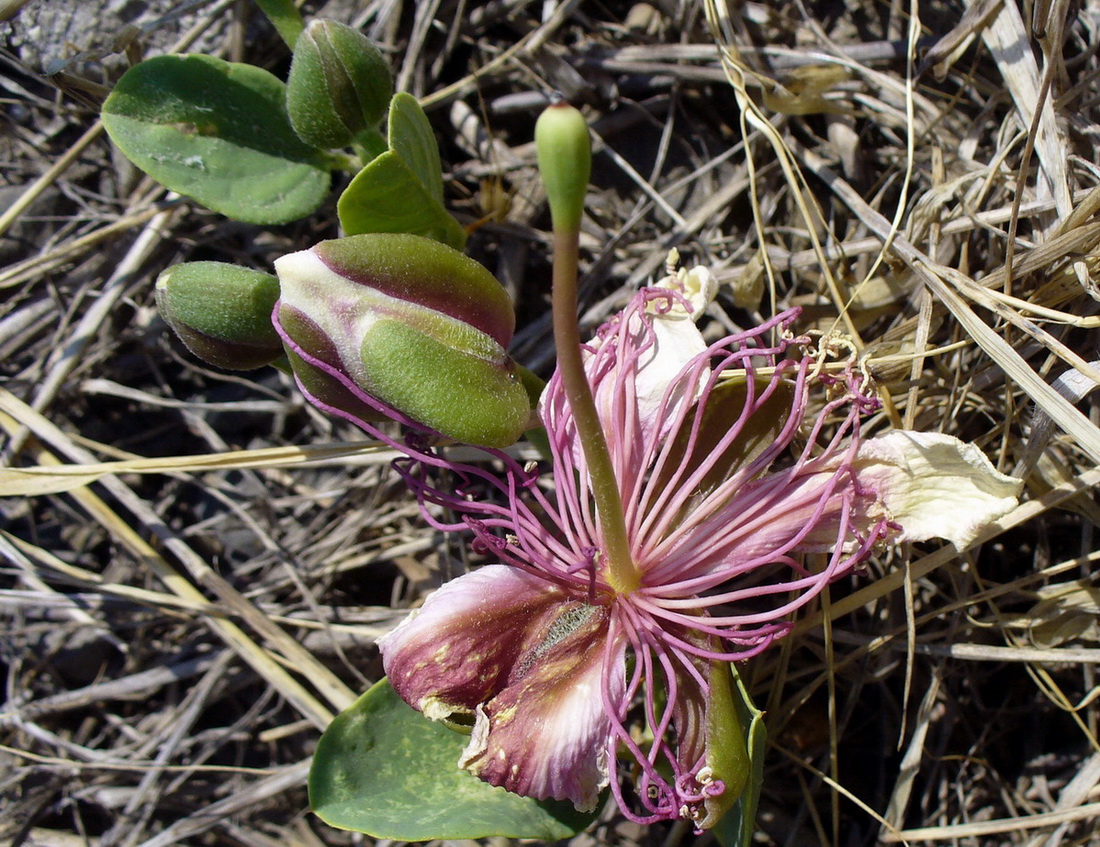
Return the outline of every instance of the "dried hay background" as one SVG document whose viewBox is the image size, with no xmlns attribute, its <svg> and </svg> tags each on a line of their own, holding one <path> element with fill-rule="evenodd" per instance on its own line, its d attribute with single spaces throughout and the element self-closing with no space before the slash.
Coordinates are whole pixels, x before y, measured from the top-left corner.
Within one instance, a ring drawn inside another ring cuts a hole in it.
<svg viewBox="0 0 1100 847">
<path fill-rule="evenodd" d="M 390 52 L 400 86 L 424 98 L 442 143 L 451 206 L 467 223 L 491 214 L 470 244 L 515 296 L 520 322 L 515 354 L 549 370 L 547 223 L 529 144 L 541 92 L 557 88 L 586 109 L 599 146 L 584 240 L 584 320 L 591 329 L 662 265 L 669 246 L 715 267 L 726 286 L 711 316 L 715 332 L 800 303 L 806 325 L 847 334 L 878 379 L 885 408 L 868 430 L 897 425 L 952 433 L 979 443 L 1003 470 L 1027 476 L 1028 500 L 971 550 L 911 548 L 873 564 L 803 617 L 793 637 L 743 670 L 768 716 L 770 739 L 759 843 L 856 845 L 882 842 L 1044 845 L 1094 843 L 1100 803 L 1095 663 L 1100 660 L 1094 531 L 1100 436 L 1085 399 L 1095 384 L 1100 136 L 1100 4 L 928 2 L 915 23 L 905 3 L 550 3 L 374 2 L 308 8 L 361 26 Z M 5 29 L 0 192 L 0 413 L 6 468 L 0 478 L 3 705 L 0 709 L 0 838 L 13 845 L 346 844 L 358 839 L 325 827 L 305 811 L 304 775 L 321 727 L 382 672 L 372 643 L 428 591 L 470 564 L 461 542 L 430 533 L 387 463 L 350 429 L 312 412 L 279 373 L 220 374 L 199 366 L 170 335 L 152 307 L 156 273 L 177 260 L 219 259 L 270 270 L 273 258 L 336 234 L 332 207 L 310 221 L 266 231 L 234 223 L 171 196 L 121 161 L 96 124 L 96 104 L 124 66 L 117 49 L 200 49 L 286 71 L 285 49 L 247 4 L 186 3 L 174 19 L 100 17 L 98 29 L 67 34 L 60 60 L 43 52 L 51 21 L 40 2 L 28 5 Z M 707 844 L 682 825 L 639 829 L 609 811 L 577 844 Z"/>
</svg>

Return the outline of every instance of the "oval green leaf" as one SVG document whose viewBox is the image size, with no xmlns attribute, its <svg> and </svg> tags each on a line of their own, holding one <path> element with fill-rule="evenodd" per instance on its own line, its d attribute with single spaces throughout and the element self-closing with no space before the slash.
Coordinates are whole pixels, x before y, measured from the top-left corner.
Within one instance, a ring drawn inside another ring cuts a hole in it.
<svg viewBox="0 0 1100 847">
<path fill-rule="evenodd" d="M 312 810 L 329 825 L 386 839 L 417 841 L 436 839 L 467 839 L 494 836 L 552 841 L 571 837 L 590 823 L 596 815 L 579 813 L 568 803 L 532 800 L 483 783 L 456 765 L 468 738 L 424 717 L 400 700 L 387 681 L 383 679 L 334 720 L 319 742 L 308 783 Z"/>
<path fill-rule="evenodd" d="M 466 241 L 465 232 L 439 200 L 435 199 L 396 151 L 390 150 L 371 161 L 351 182 L 338 201 L 338 213 L 341 225 L 348 235 L 371 233 L 405 233 L 429 237 L 461 251 Z"/>
<path fill-rule="evenodd" d="M 331 179 L 323 153 L 301 141 L 292 129 L 285 108 L 285 86 L 276 77 L 259 68 L 201 55 L 164 55 L 144 61 L 125 73 L 103 105 L 102 120 L 113 141 L 134 164 L 171 190 L 187 196 L 228 217 L 248 223 L 277 224 L 299 219 L 313 212 L 325 199 Z"/>
<path fill-rule="evenodd" d="M 440 203 L 444 202 L 441 163 L 438 146 L 428 118 L 416 98 L 406 92 L 399 92 L 392 97 L 389 107 L 388 124 L 388 146 L 397 153 L 421 183 L 429 195 Z"/>
<path fill-rule="evenodd" d="M 388 119 L 388 150 L 375 158 L 360 171 L 339 198 L 338 215 L 344 231 L 350 235 L 369 233 L 407 233 L 429 237 L 460 250 L 465 246 L 466 233 L 444 207 L 441 167 L 437 143 L 427 118 L 417 99 L 406 93 L 396 93 L 391 100 Z"/>
</svg>

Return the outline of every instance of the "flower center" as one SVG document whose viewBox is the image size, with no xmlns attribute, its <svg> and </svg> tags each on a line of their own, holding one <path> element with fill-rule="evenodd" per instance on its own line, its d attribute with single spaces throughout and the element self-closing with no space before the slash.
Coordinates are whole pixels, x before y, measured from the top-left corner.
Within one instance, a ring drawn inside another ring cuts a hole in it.
<svg viewBox="0 0 1100 847">
<path fill-rule="evenodd" d="M 616 595 L 628 595 L 638 590 L 641 585 L 641 573 L 629 555 L 624 556 L 625 560 L 621 562 L 605 553 L 600 554 L 608 561 L 605 569 L 605 577 L 608 585 Z"/>
</svg>

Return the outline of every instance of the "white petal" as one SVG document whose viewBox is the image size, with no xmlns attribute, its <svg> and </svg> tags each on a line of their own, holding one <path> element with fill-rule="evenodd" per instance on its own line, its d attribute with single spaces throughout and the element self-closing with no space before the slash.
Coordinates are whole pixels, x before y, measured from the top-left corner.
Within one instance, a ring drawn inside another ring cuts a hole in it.
<svg viewBox="0 0 1100 847">
<path fill-rule="evenodd" d="M 654 346 L 641 358 L 635 381 L 639 417 L 646 429 L 650 431 L 657 421 L 657 414 L 662 398 L 672 382 L 691 361 L 706 350 L 706 343 L 694 323 L 686 318 L 670 317 L 653 318 Z M 702 374 L 694 386 L 677 386 L 679 396 L 670 397 L 665 414 L 665 419 L 671 419 L 680 403 L 694 404 L 704 386 L 706 375 Z M 660 433 L 660 438 L 668 433 Z"/>
<path fill-rule="evenodd" d="M 331 342 L 346 372 L 356 384 L 362 387 L 370 385 L 358 347 L 377 319 L 378 312 L 367 305 L 376 306 L 391 298 L 337 274 L 323 262 L 313 249 L 285 255 L 275 260 L 275 269 L 280 281 L 280 305 L 289 307 L 308 317 Z"/>
<path fill-rule="evenodd" d="M 948 539 L 960 550 L 966 549 L 983 527 L 1015 508 L 1023 482 L 997 471 L 977 446 L 947 435 L 898 430 L 866 441 L 860 447 L 854 471 L 861 486 L 869 486 L 881 499 L 889 512 L 889 517 L 903 527 L 896 541 L 918 541 L 936 537 Z"/>
<path fill-rule="evenodd" d="M 648 349 L 635 359 L 625 354 L 616 358 L 614 366 L 598 378 L 593 376 L 597 355 L 586 354 L 585 366 L 592 388 L 597 411 L 606 431 L 618 432 L 616 409 L 623 405 L 624 399 L 619 382 L 626 359 L 633 368 L 634 387 L 625 400 L 634 407 L 637 423 L 644 438 L 664 438 L 669 432 L 654 432 L 658 424 L 664 421 L 667 429 L 682 404 L 693 405 L 704 388 L 707 374 L 702 372 L 692 385 L 681 379 L 669 397 L 663 417 L 658 414 L 665 394 L 684 368 L 695 358 L 706 351 L 707 345 L 695 324 L 683 313 L 678 317 L 672 314 L 647 314 L 653 332 L 648 330 L 637 313 L 631 310 L 625 320 L 626 328 L 620 330 L 628 340 L 622 346 L 631 352 L 648 343 Z M 594 349 L 606 344 L 621 344 L 619 339 L 602 339 L 597 337 L 589 343 Z M 548 395 L 544 392 L 540 402 L 539 414 L 543 421 L 547 421 L 545 407 Z M 579 440 L 574 446 L 579 462 L 580 446 Z"/>
</svg>

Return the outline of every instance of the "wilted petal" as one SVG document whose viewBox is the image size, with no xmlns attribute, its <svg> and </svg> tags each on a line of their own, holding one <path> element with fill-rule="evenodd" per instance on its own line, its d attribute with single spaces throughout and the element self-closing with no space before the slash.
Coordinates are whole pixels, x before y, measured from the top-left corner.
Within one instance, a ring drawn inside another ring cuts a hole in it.
<svg viewBox="0 0 1100 847">
<path fill-rule="evenodd" d="M 520 658 L 504 690 L 478 710 L 473 735 L 459 763 L 484 780 L 524 796 L 570 800 L 580 810 L 594 809 L 600 791 L 608 782 L 607 750 L 611 729 L 603 698 L 605 648 L 608 635 L 607 609 L 574 602 L 559 607 L 558 616 L 533 647 Z M 608 696 L 616 704 L 625 694 L 625 644 L 610 647 L 612 667 L 607 676 L 611 686 Z"/>
<path fill-rule="evenodd" d="M 503 688 L 524 654 L 541 642 L 543 633 L 550 628 L 566 598 L 562 591 L 543 579 L 504 565 L 489 565 L 451 581 L 428 597 L 423 606 L 378 642 L 387 675 L 394 689 L 405 701 L 436 721 L 452 714 L 468 714 Z"/>
<path fill-rule="evenodd" d="M 874 491 L 886 507 L 890 519 L 902 527 L 897 541 L 918 541 L 936 537 L 947 539 L 961 550 L 966 548 L 983 528 L 1015 508 L 1023 481 L 997 471 L 982 452 L 974 445 L 944 434 L 894 431 L 868 440 L 860 446 L 854 468 L 861 485 Z"/>
</svg>

